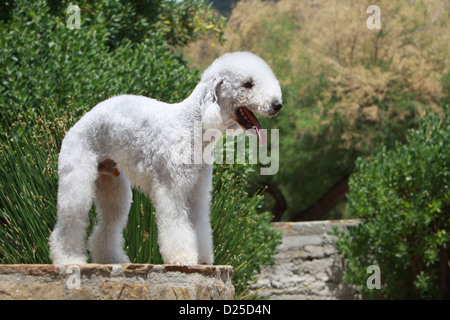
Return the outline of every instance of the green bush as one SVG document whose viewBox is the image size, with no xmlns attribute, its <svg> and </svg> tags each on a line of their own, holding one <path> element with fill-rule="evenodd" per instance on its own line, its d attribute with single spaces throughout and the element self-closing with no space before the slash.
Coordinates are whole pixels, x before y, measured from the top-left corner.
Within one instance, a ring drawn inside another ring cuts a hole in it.
<svg viewBox="0 0 450 320">
<path fill-rule="evenodd" d="M 176 102 L 186 97 L 198 80 L 198 71 L 186 67 L 185 62 L 173 54 L 167 43 L 186 44 L 209 32 L 214 32 L 220 39 L 224 39 L 220 31 L 224 24 L 223 20 L 216 17 L 210 5 L 202 1 L 187 0 L 181 4 L 174 1 L 139 1 L 132 4 L 127 1 L 112 0 L 92 1 L 80 1 L 80 29 L 69 29 L 66 24 L 66 20 L 69 16 L 66 11 L 68 4 L 54 4 L 54 10 L 44 1 L 25 1 L 17 0 L 11 13 L 11 19 L 6 22 L 0 22 L 0 69 L 4 77 L 0 83 L 0 126 L 5 128 L 5 121 L 12 118 L 16 119 L 18 110 L 21 114 L 39 113 L 43 105 L 42 99 L 54 100 L 56 108 L 65 109 L 71 97 L 76 97 L 78 111 L 84 110 L 80 106 L 93 106 L 101 97 L 127 93 L 144 95 L 169 102 Z M 148 17 L 142 16 L 141 11 L 154 15 Z"/>
<path fill-rule="evenodd" d="M 388 151 L 383 147 L 368 160 L 362 159 L 357 160 L 356 171 L 351 177 L 348 198 L 348 208 L 354 215 L 362 220 L 358 226 L 351 227 L 345 232 L 337 232 L 339 236 L 337 243 L 339 251 L 344 255 L 347 266 L 344 275 L 346 281 L 357 286 L 365 298 L 407 299 L 412 298 L 450 298 L 450 272 L 449 267 L 450 247 L 450 151 L 449 147 L 450 135 L 449 110 L 447 107 L 444 118 L 430 113 L 420 120 L 418 129 L 407 131 L 407 144 L 403 145 L 397 144 L 394 150 Z M 371 264 L 380 266 L 382 286 L 379 290 L 366 288 L 366 281 L 369 276 L 367 269 Z"/>
<path fill-rule="evenodd" d="M 117 37 L 114 33 L 115 27 L 114 22 L 125 20 L 124 14 L 129 13 L 128 19 L 134 18 L 130 10 L 118 13 L 110 7 L 104 6 L 94 12 L 82 11 L 82 29 L 67 29 L 65 16 L 52 16 L 45 1 L 37 1 L 17 6 L 9 23 L 0 25 L 0 66 L 6 79 L 0 84 L 1 123 L 5 129 L 5 122 L 17 118 L 17 114 L 25 115 L 40 112 L 44 104 L 44 98 L 55 102 L 50 105 L 57 110 L 66 110 L 71 97 L 77 98 L 75 107 L 81 112 L 106 96 L 128 93 L 145 95 L 170 102 L 178 101 L 186 97 L 198 80 L 198 72 L 186 67 L 183 61 L 173 55 L 160 34 L 154 32 L 151 38 L 146 38 L 140 44 L 124 38 L 116 44 L 114 50 L 110 50 L 110 42 Z"/>
</svg>

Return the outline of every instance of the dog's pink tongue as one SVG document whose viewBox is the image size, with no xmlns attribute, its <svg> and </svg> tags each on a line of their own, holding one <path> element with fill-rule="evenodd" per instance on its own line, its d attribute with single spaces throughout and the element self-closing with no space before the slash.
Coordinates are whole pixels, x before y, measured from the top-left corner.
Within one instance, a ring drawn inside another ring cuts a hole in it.
<svg viewBox="0 0 450 320">
<path fill-rule="evenodd" d="M 266 144 L 267 140 L 267 135 L 264 129 L 261 132 L 262 127 L 261 125 L 253 113 L 246 108 L 242 108 L 247 118 L 250 119 L 253 124 L 259 138 L 259 143 L 261 146 Z"/>
</svg>

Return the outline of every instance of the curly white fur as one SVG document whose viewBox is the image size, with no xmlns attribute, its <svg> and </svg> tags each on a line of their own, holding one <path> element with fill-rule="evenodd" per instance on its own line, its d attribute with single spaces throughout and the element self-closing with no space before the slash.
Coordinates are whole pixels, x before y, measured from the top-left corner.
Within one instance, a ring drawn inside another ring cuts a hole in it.
<svg viewBox="0 0 450 320">
<path fill-rule="evenodd" d="M 196 123 L 201 123 L 203 132 L 209 129 L 223 130 L 238 124 L 237 109 L 241 107 L 261 115 L 270 116 L 277 114 L 281 107 L 281 92 L 279 84 L 269 67 L 261 58 L 246 52 L 228 53 L 217 59 L 203 74 L 200 82 L 190 96 L 181 103 L 171 104 L 140 96 L 127 95 L 117 96 L 100 103 L 82 117 L 67 133 L 63 141 L 59 157 L 58 213 L 56 226 L 49 239 L 50 256 L 54 264 L 83 264 L 87 262 L 85 234 L 89 222 L 88 213 L 93 202 L 96 206 L 97 224 L 87 244 L 94 263 L 124 263 L 130 261 L 123 250 L 123 232 L 132 200 L 131 186 L 135 186 L 150 197 L 155 207 L 160 251 L 165 263 L 191 265 L 202 263 L 214 264 L 212 234 L 209 217 L 212 183 L 212 165 L 204 163 L 184 163 L 179 161 L 176 150 L 191 149 L 194 142 L 179 137 L 193 132 Z M 202 141 L 204 149 L 208 145 Z M 245 129 L 252 125 L 246 124 Z"/>
</svg>

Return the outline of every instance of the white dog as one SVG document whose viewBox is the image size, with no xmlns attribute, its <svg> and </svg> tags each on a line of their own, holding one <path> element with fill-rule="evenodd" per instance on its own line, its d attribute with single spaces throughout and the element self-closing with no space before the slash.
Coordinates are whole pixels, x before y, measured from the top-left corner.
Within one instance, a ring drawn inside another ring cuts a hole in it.
<svg viewBox="0 0 450 320">
<path fill-rule="evenodd" d="M 203 74 L 200 82 L 190 96 L 181 103 L 169 104 L 141 96 L 124 95 L 111 98 L 99 104 L 81 118 L 67 133 L 63 141 L 59 157 L 58 213 L 56 226 L 49 239 L 50 256 L 54 264 L 83 264 L 87 262 L 85 234 L 89 222 L 88 213 L 94 200 L 96 205 L 97 223 L 87 245 L 94 263 L 125 263 L 130 261 L 123 250 L 124 241 L 122 235 L 132 200 L 131 186 L 135 186 L 150 197 L 155 208 L 158 231 L 158 243 L 164 263 L 189 265 L 214 263 L 212 233 L 209 217 L 212 183 L 212 165 L 204 163 L 181 163 L 176 159 L 174 150 L 192 149 L 193 142 L 179 137 L 194 130 L 195 123 L 201 123 L 201 130 L 216 129 L 221 130 L 238 125 L 245 130 L 254 128 L 262 144 L 266 139 L 260 124 L 252 112 L 271 117 L 279 112 L 282 105 L 280 85 L 268 65 L 260 58 L 248 52 L 236 52 L 222 55 Z M 208 144 L 200 141 L 204 149 Z"/>
</svg>

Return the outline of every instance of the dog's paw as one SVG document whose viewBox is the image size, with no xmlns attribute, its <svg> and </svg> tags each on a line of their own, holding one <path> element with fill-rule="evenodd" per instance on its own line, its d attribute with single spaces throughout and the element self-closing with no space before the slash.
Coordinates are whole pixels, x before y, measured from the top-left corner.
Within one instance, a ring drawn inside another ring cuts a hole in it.
<svg viewBox="0 0 450 320">
<path fill-rule="evenodd" d="M 87 257 L 83 256 L 81 257 L 74 257 L 60 258 L 56 258 L 52 260 L 52 264 L 55 265 L 82 265 L 87 264 Z"/>
<path fill-rule="evenodd" d="M 163 258 L 165 264 L 180 265 L 184 265 L 189 266 L 198 265 L 198 259 L 196 255 L 176 254 L 174 254 L 169 257 Z"/>
<path fill-rule="evenodd" d="M 176 260 L 170 261 L 166 264 L 176 265 L 191 266 L 197 265 L 199 264 L 197 260 L 193 260 L 191 259 L 187 260 L 183 259 L 179 259 L 181 260 Z"/>
<path fill-rule="evenodd" d="M 202 257 L 200 256 L 198 260 L 198 263 L 204 265 L 212 265 L 214 264 L 214 260 L 213 257 Z"/>
</svg>

